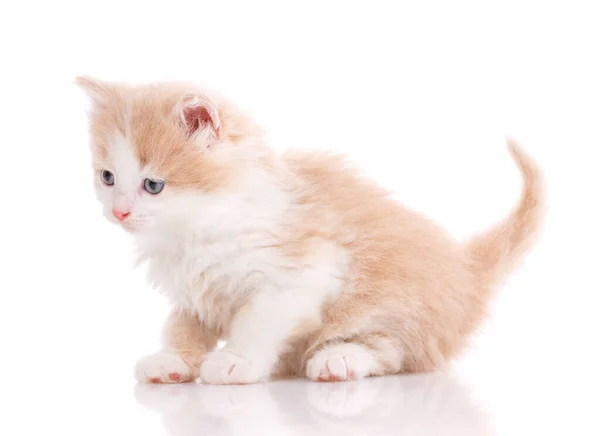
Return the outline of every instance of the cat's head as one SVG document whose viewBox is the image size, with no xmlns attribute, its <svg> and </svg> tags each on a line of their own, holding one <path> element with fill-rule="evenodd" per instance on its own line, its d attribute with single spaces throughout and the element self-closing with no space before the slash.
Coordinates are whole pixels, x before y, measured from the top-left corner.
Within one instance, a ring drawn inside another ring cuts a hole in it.
<svg viewBox="0 0 600 436">
<path fill-rule="evenodd" d="M 93 101 L 90 113 L 90 135 L 96 195 L 103 207 L 106 218 L 133 233 L 153 231 L 162 226 L 182 226 L 189 219 L 197 219 L 196 215 L 216 193 L 226 193 L 240 188 L 240 175 L 260 157 L 256 147 L 262 144 L 262 133 L 250 119 L 240 113 L 223 100 L 212 98 L 194 88 L 181 84 L 161 84 L 134 86 L 103 82 L 87 77 L 79 77 L 77 83 Z"/>
</svg>

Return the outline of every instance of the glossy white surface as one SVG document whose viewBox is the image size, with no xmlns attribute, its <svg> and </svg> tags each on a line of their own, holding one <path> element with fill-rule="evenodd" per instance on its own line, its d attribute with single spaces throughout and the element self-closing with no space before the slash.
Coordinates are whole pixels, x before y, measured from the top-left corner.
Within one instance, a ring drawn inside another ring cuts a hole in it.
<svg viewBox="0 0 600 436">
<path fill-rule="evenodd" d="M 457 1 L 388 2 L 310 1 L 297 2 L 265 1 L 58 1 L 4 2 L 0 8 L 1 75 L 0 86 L 0 370 L 0 435 L 251 435 L 399 435 L 600 436 L 600 338 L 600 207 L 600 84 L 598 2 L 505 0 L 501 2 Z M 448 373 L 374 379 L 347 384 L 320 385 L 297 380 L 242 387 L 178 386 L 135 386 L 133 379 L 135 360 L 157 349 L 160 327 L 167 310 L 166 302 L 145 283 L 143 270 L 134 270 L 131 241 L 125 233 L 104 221 L 92 190 L 86 118 L 87 99 L 72 83 L 78 73 L 132 82 L 172 79 L 191 80 L 217 88 L 256 116 L 276 147 L 326 148 L 344 152 L 405 203 L 439 222 L 460 239 L 488 227 L 506 214 L 518 196 L 520 180 L 503 144 L 503 135 L 513 135 L 538 160 L 547 177 L 550 208 L 543 237 L 523 266 L 498 292 L 486 323 Z"/>
<path fill-rule="evenodd" d="M 137 402 L 158 414 L 166 433 L 174 435 L 211 434 L 236 435 L 260 435 L 264 434 L 299 435 L 363 434 L 368 435 L 404 434 L 427 435 L 492 435 L 490 419 L 480 405 L 471 398 L 471 392 L 454 377 L 445 374 L 375 378 L 352 383 L 310 383 L 302 381 L 279 381 L 261 385 L 216 387 L 212 386 L 138 386 L 135 391 Z"/>
</svg>

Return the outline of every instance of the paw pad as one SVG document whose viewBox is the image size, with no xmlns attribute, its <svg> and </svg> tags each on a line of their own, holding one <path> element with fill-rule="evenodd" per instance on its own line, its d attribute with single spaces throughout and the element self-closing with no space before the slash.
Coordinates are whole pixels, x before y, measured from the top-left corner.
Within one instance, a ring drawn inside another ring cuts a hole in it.
<svg viewBox="0 0 600 436">
<path fill-rule="evenodd" d="M 177 353 L 169 351 L 164 351 L 148 356 L 140 360 L 136 366 L 135 372 L 135 376 L 138 381 L 144 383 L 179 383 L 191 381 L 195 379 L 194 375 L 191 369 L 182 359 Z"/>
</svg>

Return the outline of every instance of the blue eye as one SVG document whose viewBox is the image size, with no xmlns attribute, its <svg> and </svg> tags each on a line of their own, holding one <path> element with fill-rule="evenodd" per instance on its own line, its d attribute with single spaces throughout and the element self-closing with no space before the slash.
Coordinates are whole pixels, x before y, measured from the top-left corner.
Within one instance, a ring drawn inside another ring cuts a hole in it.
<svg viewBox="0 0 600 436">
<path fill-rule="evenodd" d="M 157 195 L 158 194 L 163 190 L 165 183 L 163 182 L 164 181 L 148 179 L 148 178 L 144 180 L 144 189 L 149 193 L 153 195 Z"/>
<path fill-rule="evenodd" d="M 114 174 L 109 171 L 105 170 L 101 170 L 101 178 L 104 184 L 108 186 L 110 186 L 114 185 Z"/>
</svg>

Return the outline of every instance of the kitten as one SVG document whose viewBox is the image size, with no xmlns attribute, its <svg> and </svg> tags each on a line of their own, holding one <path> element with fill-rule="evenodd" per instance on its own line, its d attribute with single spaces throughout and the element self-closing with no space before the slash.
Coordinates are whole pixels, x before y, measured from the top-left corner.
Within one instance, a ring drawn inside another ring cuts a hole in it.
<svg viewBox="0 0 600 436">
<path fill-rule="evenodd" d="M 454 240 L 432 222 L 392 200 L 384 190 L 364 178 L 341 157 L 327 153 L 275 152 L 268 147 L 254 122 L 225 99 L 183 84 L 125 85 L 81 77 L 76 82 L 91 98 L 90 131 L 96 193 L 107 218 L 134 235 L 142 261 L 148 261 L 150 281 L 168 295 L 173 307 L 164 329 L 164 349 L 138 362 L 135 375 L 140 382 L 173 383 L 201 380 L 213 384 L 241 384 L 258 382 L 272 376 L 305 376 L 316 381 L 356 380 L 367 376 L 429 371 L 440 367 L 463 348 L 466 340 L 485 315 L 486 305 L 503 278 L 517 267 L 533 241 L 542 220 L 544 187 L 541 174 L 533 160 L 511 140 L 507 146 L 522 174 L 524 185 L 521 201 L 510 215 L 489 231 L 463 244 Z M 215 346 L 220 339 L 227 341 L 223 349 Z"/>
</svg>

